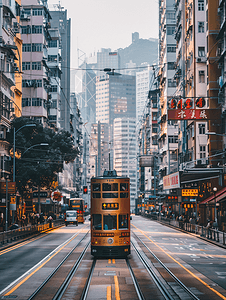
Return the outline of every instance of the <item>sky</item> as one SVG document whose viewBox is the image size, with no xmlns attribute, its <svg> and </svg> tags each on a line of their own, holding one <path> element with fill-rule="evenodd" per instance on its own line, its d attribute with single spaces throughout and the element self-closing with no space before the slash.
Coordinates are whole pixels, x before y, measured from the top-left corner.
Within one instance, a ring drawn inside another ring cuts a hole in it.
<svg viewBox="0 0 226 300">
<path fill-rule="evenodd" d="M 132 32 L 139 32 L 139 37 L 145 39 L 154 38 L 158 38 L 158 0 L 116 0 L 112 1 L 106 0 L 48 0 L 48 6 L 50 10 L 57 10 L 56 5 L 60 4 L 67 12 L 68 16 L 71 20 L 71 67 L 77 68 L 78 64 L 78 58 L 77 49 L 85 53 L 87 57 L 94 53 L 99 51 L 103 48 L 109 48 L 113 51 L 119 48 L 124 48 L 128 46 L 132 43 Z"/>
</svg>

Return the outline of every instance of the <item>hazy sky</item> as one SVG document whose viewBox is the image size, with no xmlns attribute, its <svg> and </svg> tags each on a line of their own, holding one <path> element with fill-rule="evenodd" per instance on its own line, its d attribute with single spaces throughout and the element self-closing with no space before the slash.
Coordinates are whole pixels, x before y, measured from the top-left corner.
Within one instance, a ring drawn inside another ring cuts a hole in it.
<svg viewBox="0 0 226 300">
<path fill-rule="evenodd" d="M 55 4 L 59 4 L 67 10 L 68 18 L 71 18 L 71 28 L 72 32 L 71 37 L 71 67 L 77 67 L 78 63 L 77 49 L 79 49 L 86 53 L 87 58 L 88 57 L 102 48 L 110 48 L 113 50 L 120 48 L 124 48 L 130 45 L 132 41 L 132 32 L 139 32 L 141 38 L 147 39 L 150 38 L 158 38 L 158 0 L 74 0 L 48 0 L 49 10 L 56 10 L 53 6 Z"/>
</svg>

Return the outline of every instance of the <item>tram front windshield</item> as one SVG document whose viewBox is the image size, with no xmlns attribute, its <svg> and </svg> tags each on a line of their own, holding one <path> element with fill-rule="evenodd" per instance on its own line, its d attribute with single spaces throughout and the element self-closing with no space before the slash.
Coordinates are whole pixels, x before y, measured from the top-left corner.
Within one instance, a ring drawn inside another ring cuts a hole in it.
<svg viewBox="0 0 226 300">
<path fill-rule="evenodd" d="M 102 216 L 104 217 L 104 228 L 102 229 L 107 230 L 116 230 L 117 228 L 117 215 L 112 215 L 108 214 L 110 215 L 106 215 Z"/>
<path fill-rule="evenodd" d="M 92 215 L 93 219 L 93 229 L 96 230 L 102 230 L 102 221 L 101 214 L 94 214 Z"/>
</svg>

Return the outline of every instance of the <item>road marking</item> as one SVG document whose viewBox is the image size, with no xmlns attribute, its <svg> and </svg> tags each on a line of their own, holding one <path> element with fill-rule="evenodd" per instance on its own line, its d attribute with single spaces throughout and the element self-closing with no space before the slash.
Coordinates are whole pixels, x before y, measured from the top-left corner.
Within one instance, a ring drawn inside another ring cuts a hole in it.
<svg viewBox="0 0 226 300">
<path fill-rule="evenodd" d="M 133 226 L 146 237 L 156 246 L 160 249 L 169 257 L 175 262 L 179 265 L 186 271 L 196 279 L 199 281 L 208 288 L 216 294 L 221 298 L 225 300 L 226 300 L 226 297 L 224 296 L 220 293 L 214 289 L 204 281 L 200 278 L 194 274 L 179 262 L 175 259 L 157 244 L 150 239 L 145 233 L 134 225 L 132 223 L 132 227 Z"/>
<path fill-rule="evenodd" d="M 111 300 L 111 286 L 107 286 L 107 300 Z"/>
<path fill-rule="evenodd" d="M 119 285 L 117 276 L 114 276 L 115 288 L 115 296 L 116 300 L 120 300 Z"/>
<path fill-rule="evenodd" d="M 6 291 L 13 286 L 14 286 L 11 290 L 4 295 L 5 296 L 7 296 L 14 292 L 19 287 L 32 276 L 40 269 L 57 254 L 66 246 L 76 237 L 77 237 L 80 232 L 81 234 L 82 229 L 74 235 L 69 239 L 60 245 L 44 258 L 38 263 L 29 270 L 26 272 L 0 292 L 0 295 L 4 293 Z M 16 283 L 19 281 L 19 282 L 17 285 Z M 89 225 L 85 226 L 88 227 L 88 226 Z"/>
</svg>

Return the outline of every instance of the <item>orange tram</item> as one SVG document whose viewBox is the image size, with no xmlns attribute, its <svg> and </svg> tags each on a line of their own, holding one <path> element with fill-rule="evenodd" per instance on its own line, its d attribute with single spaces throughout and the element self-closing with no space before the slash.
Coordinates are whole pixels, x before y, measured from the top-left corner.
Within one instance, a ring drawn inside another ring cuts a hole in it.
<svg viewBox="0 0 226 300">
<path fill-rule="evenodd" d="M 104 171 L 103 177 L 95 177 L 91 179 L 91 254 L 95 257 L 125 257 L 130 254 L 130 179 L 127 177 L 118 177 L 116 171 Z"/>
</svg>

